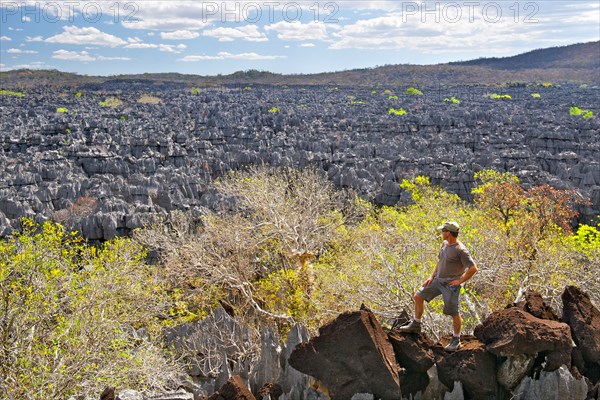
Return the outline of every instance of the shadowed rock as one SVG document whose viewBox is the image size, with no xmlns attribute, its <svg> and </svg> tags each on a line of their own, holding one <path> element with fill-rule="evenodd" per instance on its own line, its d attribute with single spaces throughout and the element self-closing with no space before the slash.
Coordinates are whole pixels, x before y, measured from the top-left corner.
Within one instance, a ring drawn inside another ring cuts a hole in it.
<svg viewBox="0 0 600 400">
<path fill-rule="evenodd" d="M 493 312 L 483 323 L 475 328 L 474 335 L 486 345 L 486 349 L 497 356 L 504 357 L 526 355 L 535 356 L 541 353 L 546 357 L 546 363 L 545 370 L 550 371 L 557 369 L 562 364 L 571 365 L 571 354 L 572 342 L 569 325 L 554 321 L 540 319 L 520 309 L 513 307 Z"/>
<path fill-rule="evenodd" d="M 461 347 L 456 352 L 448 353 L 439 345 L 434 348 L 436 359 L 438 375 L 441 382 L 448 387 L 452 388 L 456 380 L 461 383 L 468 398 L 482 400 L 487 399 L 494 400 L 500 398 L 499 393 L 499 388 L 496 379 L 495 367 L 496 359 L 493 355 L 486 350 L 485 345 L 469 334 L 461 336 Z M 441 340 L 442 346 L 447 344 L 450 339 L 449 335 Z"/>
<path fill-rule="evenodd" d="M 589 363 L 600 363 L 600 311 L 592 304 L 588 295 L 575 286 L 568 286 L 564 291 L 562 295 L 563 307 L 563 315 L 562 319 L 570 326 L 574 341 L 580 350 L 584 360 Z"/>
<path fill-rule="evenodd" d="M 388 338 L 392 345 L 399 365 L 404 370 L 400 375 L 400 383 L 404 396 L 415 395 L 420 391 L 424 391 L 430 381 L 427 372 L 434 363 L 434 357 L 429 350 L 433 344 L 424 334 L 403 333 L 393 330 L 388 333 Z"/>
<path fill-rule="evenodd" d="M 209 400 L 257 400 L 244 383 L 240 376 L 237 375 L 230 378 L 219 390 L 206 399 Z"/>
<path fill-rule="evenodd" d="M 559 321 L 559 318 L 549 306 L 545 304 L 541 295 L 539 292 L 528 290 L 525 294 L 525 300 L 521 302 L 515 304 L 515 308 L 516 307 L 525 311 L 538 318 L 556 321 Z"/>
<path fill-rule="evenodd" d="M 319 329 L 319 336 L 298 345 L 292 353 L 288 361 L 291 366 L 300 371 L 310 375 L 321 381 L 328 388 L 332 400 L 347 400 L 357 393 L 370 393 L 383 400 L 396 400 L 401 398 L 398 368 L 393 349 L 380 325 L 371 311 L 362 307 L 360 311 L 341 314 L 337 319 Z"/>
</svg>

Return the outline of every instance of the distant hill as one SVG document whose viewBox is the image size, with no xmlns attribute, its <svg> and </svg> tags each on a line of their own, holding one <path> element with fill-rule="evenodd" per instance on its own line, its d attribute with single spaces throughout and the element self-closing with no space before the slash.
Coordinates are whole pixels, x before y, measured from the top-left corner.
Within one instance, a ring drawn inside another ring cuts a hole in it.
<svg viewBox="0 0 600 400">
<path fill-rule="evenodd" d="M 422 86 L 440 84 L 488 84 L 493 85 L 524 82 L 582 83 L 600 85 L 600 41 L 536 50 L 512 57 L 496 58 L 482 58 L 469 61 L 432 65 L 387 65 L 379 67 L 310 74 L 298 74 L 286 75 L 257 70 L 239 71 L 228 75 L 206 76 L 175 73 L 150 73 L 107 76 L 89 76 L 52 70 L 19 70 L 0 72 L 0 88 L 30 87 L 43 85 L 48 86 L 76 86 L 85 85 L 92 90 L 111 90 L 116 89 L 129 90 L 138 87 L 160 90 L 199 86 L 241 84 L 304 85 L 359 85 Z"/>
<path fill-rule="evenodd" d="M 450 63 L 450 65 L 477 66 L 508 70 L 514 70 L 547 68 L 589 68 L 596 69 L 600 68 L 600 41 L 541 49 L 535 50 L 518 55 L 509 57 L 495 58 L 483 58 L 467 61 Z"/>
</svg>

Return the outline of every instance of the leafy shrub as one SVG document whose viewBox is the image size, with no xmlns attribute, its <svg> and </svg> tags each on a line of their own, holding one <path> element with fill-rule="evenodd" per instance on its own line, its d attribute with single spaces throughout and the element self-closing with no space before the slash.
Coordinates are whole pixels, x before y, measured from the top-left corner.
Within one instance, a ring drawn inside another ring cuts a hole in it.
<svg viewBox="0 0 600 400">
<path fill-rule="evenodd" d="M 450 98 L 444 98 L 444 101 L 447 102 L 452 102 L 452 103 L 457 105 L 461 103 L 461 101 L 455 97 L 453 96 Z"/>
<path fill-rule="evenodd" d="M 3 378 L 2 385 L 3 395 L 9 398 L 46 399 L 98 393 L 108 384 L 123 388 L 130 387 L 142 390 L 157 390 L 173 383 L 178 369 L 157 343 L 160 327 L 157 317 L 168 309 L 169 302 L 157 268 L 144 264 L 145 251 L 129 239 L 116 239 L 108 242 L 99 248 L 88 246 L 75 234 L 66 232 L 60 225 L 48 222 L 39 226 L 29 220 L 23 220 L 23 232 L 0 242 L 0 368 Z"/>
<path fill-rule="evenodd" d="M 67 113 L 69 111 L 68 108 L 64 107 L 58 107 L 56 110 L 57 113 Z"/>
<path fill-rule="evenodd" d="M 585 109 L 581 109 L 581 108 L 575 106 L 571 106 L 570 109 L 570 115 L 580 115 L 586 120 L 593 117 L 593 111 Z"/>
<path fill-rule="evenodd" d="M 78 98 L 82 97 L 82 92 L 77 92 L 75 95 L 76 98 Z"/>
<path fill-rule="evenodd" d="M 511 100 L 512 98 L 510 95 L 506 94 L 498 95 L 500 94 L 493 93 L 491 94 L 486 94 L 485 96 L 490 98 L 493 99 L 498 99 L 502 100 L 506 99 L 507 100 Z"/>
<path fill-rule="evenodd" d="M 271 107 L 267 112 L 270 113 L 278 113 L 280 110 L 280 108 L 275 106 Z"/>
<path fill-rule="evenodd" d="M 22 92 L 18 92 L 2 89 L 4 90 L 0 90 L 0 96 L 9 96 L 20 97 L 24 97 L 24 95 Z"/>
<path fill-rule="evenodd" d="M 535 99 L 540 99 L 541 97 L 542 96 L 538 93 L 533 93 L 532 92 L 531 97 Z"/>
<path fill-rule="evenodd" d="M 405 109 L 401 108 L 399 109 L 391 108 L 388 110 L 388 114 L 391 115 L 403 115 L 407 114 L 407 111 Z"/>
<path fill-rule="evenodd" d="M 546 88 L 554 86 L 553 85 L 553 84 L 549 82 L 545 82 L 541 85 Z"/>
<path fill-rule="evenodd" d="M 191 89 L 191 93 L 192 95 L 196 95 L 200 94 L 200 90 L 199 88 L 195 88 L 195 87 Z"/>
<path fill-rule="evenodd" d="M 406 94 L 413 95 L 423 95 L 423 92 L 415 88 L 411 87 L 406 90 Z"/>
</svg>

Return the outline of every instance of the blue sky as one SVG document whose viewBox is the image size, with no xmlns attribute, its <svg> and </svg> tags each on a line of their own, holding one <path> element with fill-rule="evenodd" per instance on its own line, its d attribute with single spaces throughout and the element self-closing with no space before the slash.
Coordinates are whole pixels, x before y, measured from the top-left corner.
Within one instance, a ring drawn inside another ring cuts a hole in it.
<svg viewBox="0 0 600 400">
<path fill-rule="evenodd" d="M 91 75 L 111 75 L 123 73 L 174 72 L 206 75 L 227 74 L 241 70 L 255 69 L 283 73 L 308 73 L 344 70 L 390 64 L 433 64 L 484 57 L 510 56 L 534 49 L 600 40 L 600 2 L 595 0 L 565 1 L 272 1 L 80 1 L 14 1 L 0 0 L 0 70 L 24 68 L 53 69 Z"/>
</svg>

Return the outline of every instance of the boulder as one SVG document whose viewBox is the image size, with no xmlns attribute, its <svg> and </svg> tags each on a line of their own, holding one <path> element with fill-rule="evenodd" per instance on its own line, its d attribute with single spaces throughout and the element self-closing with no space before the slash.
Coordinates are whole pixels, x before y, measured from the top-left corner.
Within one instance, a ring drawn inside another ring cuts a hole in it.
<svg viewBox="0 0 600 400">
<path fill-rule="evenodd" d="M 237 375 L 232 377 L 216 392 L 214 394 L 207 398 L 207 400 L 257 400 L 245 384 L 240 376 Z"/>
<path fill-rule="evenodd" d="M 435 362 L 433 355 L 429 350 L 433 344 L 424 334 L 403 333 L 393 330 L 388 333 L 388 338 L 392 345 L 399 365 L 404 370 L 400 375 L 400 382 L 404 396 L 415 395 L 420 391 L 425 390 L 429 383 L 429 378 L 427 372 Z"/>
<path fill-rule="evenodd" d="M 496 359 L 493 354 L 486 351 L 486 346 L 476 338 L 470 335 L 463 335 L 461 338 L 461 347 L 456 352 L 448 353 L 438 344 L 434 349 L 436 359 L 438 375 L 441 382 L 446 386 L 452 388 L 457 381 L 461 383 L 465 393 L 469 398 L 481 400 L 487 399 L 494 400 L 499 398 L 499 388 L 496 379 L 495 364 L 496 366 Z M 450 339 L 450 334 L 442 338 L 441 344 L 445 346 Z"/>
<path fill-rule="evenodd" d="M 570 326 L 574 341 L 580 350 L 584 360 L 589 363 L 600 363 L 600 311 L 592 304 L 588 295 L 575 286 L 567 286 L 562 294 L 563 310 L 563 315 L 562 319 Z"/>
<path fill-rule="evenodd" d="M 534 316 L 541 319 L 546 319 L 555 321 L 559 321 L 558 317 L 550 307 L 546 305 L 540 293 L 536 291 L 528 290 L 525 294 L 525 300 L 515 304 L 515 308 L 516 307 L 524 311 L 529 313 Z"/>
<path fill-rule="evenodd" d="M 316 378 L 328 388 L 332 400 L 347 400 L 357 393 L 369 393 L 383 400 L 396 400 L 402 398 L 397 365 L 392 345 L 372 312 L 362 306 L 360 311 L 343 313 L 330 323 L 319 329 L 319 336 L 298 345 L 290 355 L 288 362 L 292 367 Z"/>
<path fill-rule="evenodd" d="M 522 355 L 520 356 L 515 356 L 509 357 L 501 363 L 499 367 L 498 366 L 497 377 L 498 383 L 508 390 L 511 390 L 515 387 L 529 374 L 530 374 L 534 366 L 535 361 L 535 357 L 531 356 Z"/>
<path fill-rule="evenodd" d="M 559 322 L 540 319 L 516 307 L 512 307 L 502 310 L 493 312 L 483 323 L 475 328 L 474 335 L 485 344 L 488 351 L 499 357 L 519 356 L 524 355 L 545 357 L 545 370 L 552 371 L 563 365 L 571 365 L 571 358 L 572 340 L 569 325 Z"/>
</svg>

